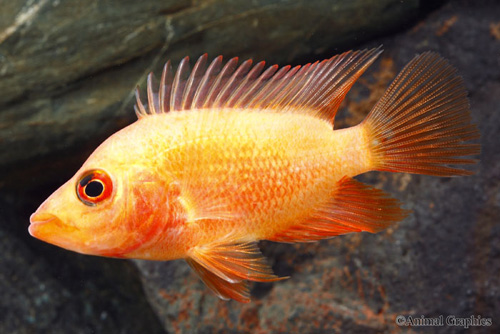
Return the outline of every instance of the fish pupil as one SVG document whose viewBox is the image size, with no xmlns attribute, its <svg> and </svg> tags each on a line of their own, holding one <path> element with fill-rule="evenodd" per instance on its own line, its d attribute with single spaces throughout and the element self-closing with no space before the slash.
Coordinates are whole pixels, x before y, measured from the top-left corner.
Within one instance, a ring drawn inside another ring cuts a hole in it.
<svg viewBox="0 0 500 334">
<path fill-rule="evenodd" d="M 85 194 L 89 197 L 96 197 L 100 196 L 103 192 L 104 190 L 104 186 L 101 182 L 97 180 L 93 180 L 86 185 L 85 190 Z"/>
</svg>

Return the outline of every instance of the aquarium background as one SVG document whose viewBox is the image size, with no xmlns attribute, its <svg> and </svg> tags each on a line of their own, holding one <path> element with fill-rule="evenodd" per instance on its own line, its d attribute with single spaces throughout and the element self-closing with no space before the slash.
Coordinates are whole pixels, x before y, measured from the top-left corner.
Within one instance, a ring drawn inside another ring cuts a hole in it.
<svg viewBox="0 0 500 334">
<path fill-rule="evenodd" d="M 0 0 L 0 333 L 404 333 L 408 332 L 453 333 L 500 333 L 500 72 L 500 2 L 493 0 L 429 1 L 421 0 L 285 0 L 227 1 L 89 0 Z M 439 178 L 406 174 L 369 173 L 359 179 L 386 190 L 401 200 L 414 213 L 404 221 L 379 234 L 353 234 L 309 244 L 259 243 L 277 274 L 292 276 L 284 282 L 252 284 L 252 304 L 218 300 L 182 261 L 156 262 L 108 259 L 72 253 L 34 239 L 28 233 L 29 216 L 46 197 L 73 175 L 86 158 L 105 138 L 135 120 L 133 91 L 137 84 L 144 88 L 146 75 L 152 70 L 159 76 L 163 65 L 169 58 L 175 64 L 187 54 L 193 61 L 200 55 L 251 58 L 287 66 L 320 60 L 350 49 L 372 48 L 383 44 L 384 53 L 350 91 L 337 117 L 336 129 L 360 123 L 397 73 L 414 55 L 429 50 L 439 52 L 459 70 L 469 91 L 472 117 L 481 130 L 482 153 L 473 177 Z M 491 318 L 490 326 L 454 326 L 412 327 L 397 325 L 398 317 Z"/>
</svg>

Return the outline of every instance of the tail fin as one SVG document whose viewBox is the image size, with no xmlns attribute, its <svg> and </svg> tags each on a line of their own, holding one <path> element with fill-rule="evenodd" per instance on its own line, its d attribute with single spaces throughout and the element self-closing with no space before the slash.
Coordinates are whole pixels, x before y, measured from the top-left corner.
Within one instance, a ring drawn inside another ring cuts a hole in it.
<svg viewBox="0 0 500 334">
<path fill-rule="evenodd" d="M 471 175 L 471 171 L 449 166 L 453 165 L 472 164 L 478 161 L 467 156 L 479 154 L 480 144 L 465 143 L 465 141 L 479 138 L 480 134 L 477 128 L 471 121 L 467 96 L 463 81 L 450 64 L 436 53 L 427 52 L 416 57 L 402 70 L 364 121 L 365 132 L 370 140 L 373 169 L 381 171 L 402 172 L 442 176 Z"/>
</svg>

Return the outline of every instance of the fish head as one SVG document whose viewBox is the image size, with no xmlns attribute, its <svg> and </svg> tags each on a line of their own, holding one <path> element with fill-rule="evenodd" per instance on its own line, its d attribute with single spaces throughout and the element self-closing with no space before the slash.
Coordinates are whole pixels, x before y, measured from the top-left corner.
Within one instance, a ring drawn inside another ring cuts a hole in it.
<svg viewBox="0 0 500 334">
<path fill-rule="evenodd" d="M 165 205 L 160 204 L 168 201 L 155 173 L 135 163 L 108 162 L 104 159 L 95 159 L 91 157 L 74 176 L 45 200 L 30 218 L 29 233 L 36 238 L 63 248 L 85 254 L 113 257 L 127 257 L 127 254 L 135 250 L 148 241 L 155 229 L 159 229 L 168 215 L 163 212 Z"/>
</svg>

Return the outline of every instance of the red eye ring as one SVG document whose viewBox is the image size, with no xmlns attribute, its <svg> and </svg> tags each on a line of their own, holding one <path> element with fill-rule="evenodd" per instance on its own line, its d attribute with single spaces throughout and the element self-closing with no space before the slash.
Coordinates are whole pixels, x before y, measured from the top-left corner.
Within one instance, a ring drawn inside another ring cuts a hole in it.
<svg viewBox="0 0 500 334">
<path fill-rule="evenodd" d="M 100 202 L 110 197 L 112 193 L 113 187 L 112 181 L 108 174 L 104 170 L 94 169 L 96 170 L 91 170 L 82 175 L 76 185 L 76 192 L 78 197 L 81 202 L 88 206 L 96 206 Z"/>
</svg>

